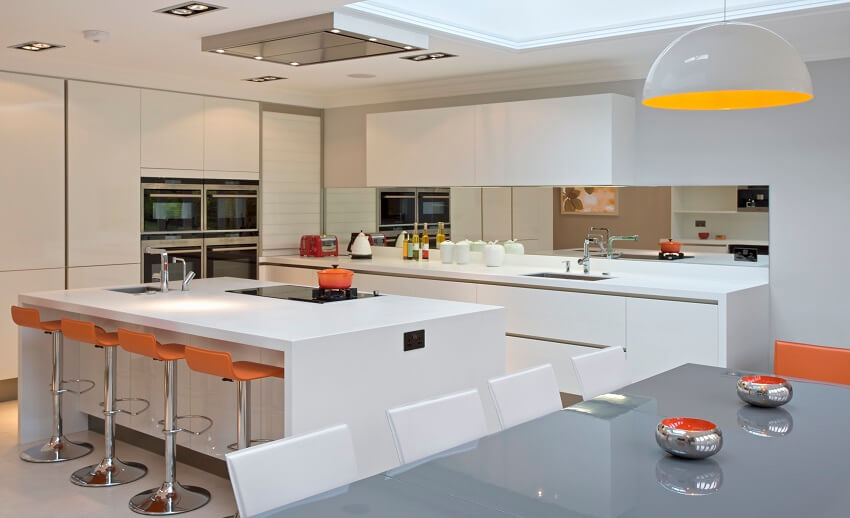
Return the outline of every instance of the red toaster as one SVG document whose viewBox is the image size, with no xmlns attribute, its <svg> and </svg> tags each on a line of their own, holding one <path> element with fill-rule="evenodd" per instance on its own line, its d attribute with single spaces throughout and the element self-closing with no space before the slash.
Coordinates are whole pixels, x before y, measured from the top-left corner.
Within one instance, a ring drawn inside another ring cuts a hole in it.
<svg viewBox="0 0 850 518">
<path fill-rule="evenodd" d="M 327 256 L 339 256 L 338 238 L 333 235 L 305 235 L 301 237 L 300 246 L 300 256 L 322 257 Z"/>
</svg>

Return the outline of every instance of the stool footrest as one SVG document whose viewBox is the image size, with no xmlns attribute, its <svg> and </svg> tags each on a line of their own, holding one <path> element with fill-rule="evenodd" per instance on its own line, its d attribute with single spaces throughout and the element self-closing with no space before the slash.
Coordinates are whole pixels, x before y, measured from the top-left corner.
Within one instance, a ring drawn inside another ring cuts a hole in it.
<svg viewBox="0 0 850 518">
<path fill-rule="evenodd" d="M 134 412 L 130 410 L 122 409 L 118 408 L 113 411 L 113 414 L 119 414 L 117 413 L 126 414 L 132 416 L 136 416 L 148 410 L 150 406 L 150 401 L 143 398 L 115 398 L 115 403 L 139 401 L 146 405 L 142 409 Z M 104 402 L 100 402 L 99 405 L 100 407 L 104 407 Z"/>
<path fill-rule="evenodd" d="M 70 393 L 79 395 L 87 392 L 95 388 L 96 384 L 95 381 L 88 379 L 71 379 L 69 380 L 62 380 L 58 393 L 70 392 Z M 69 383 L 86 384 L 90 384 L 87 388 L 80 390 L 76 390 L 61 388 L 64 384 L 71 384 Z"/>
<path fill-rule="evenodd" d="M 250 440 L 249 445 L 249 447 L 256 444 L 266 443 L 271 441 L 274 439 L 264 439 L 260 438 L 262 439 L 254 439 Z M 227 445 L 227 448 L 232 451 L 237 451 L 238 449 L 237 443 L 232 443 Z"/>
<path fill-rule="evenodd" d="M 180 427 L 172 430 L 163 430 L 164 433 L 170 433 L 185 432 L 199 437 L 213 427 L 214 421 L 210 417 L 201 415 L 184 415 L 182 416 L 176 416 L 174 419 L 175 423 L 183 419 L 200 419 L 208 422 L 207 426 L 197 432 L 184 427 Z M 164 426 L 164 420 L 159 420 L 157 423 Z"/>
</svg>

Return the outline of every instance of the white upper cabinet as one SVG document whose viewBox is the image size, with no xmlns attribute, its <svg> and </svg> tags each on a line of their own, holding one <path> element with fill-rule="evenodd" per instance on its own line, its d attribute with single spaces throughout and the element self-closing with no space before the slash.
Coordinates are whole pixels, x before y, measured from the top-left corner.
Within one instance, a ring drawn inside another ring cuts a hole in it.
<svg viewBox="0 0 850 518">
<path fill-rule="evenodd" d="M 209 97 L 205 97 L 204 103 L 204 170 L 212 171 L 259 172 L 260 136 L 260 117 L 259 104 L 255 102 Z"/>
<path fill-rule="evenodd" d="M 634 149 L 635 106 L 633 98 L 614 94 L 593 95 L 373 114 L 367 115 L 367 184 L 371 186 L 471 186 L 615 185 L 631 183 Z"/>
<path fill-rule="evenodd" d="M 68 82 L 68 267 L 139 263 L 140 203 L 139 169 L 140 153 L 140 89 L 75 81 Z"/>
<path fill-rule="evenodd" d="M 0 271 L 30 269 L 61 268 L 65 267 L 65 143 L 64 81 L 57 79 L 0 72 L 0 147 L 2 186 L 0 190 L 0 218 L 5 224 L 2 253 L 0 253 Z"/>
<path fill-rule="evenodd" d="M 629 183 L 632 179 L 632 167 L 634 123 L 634 99 L 614 94 L 592 95 L 500 103 L 476 106 L 475 151 L 476 165 L 475 182 L 480 185 L 600 185 Z"/>
<path fill-rule="evenodd" d="M 472 106 L 367 114 L 367 186 L 461 186 L 474 184 L 474 148 L 475 108 Z"/>
<path fill-rule="evenodd" d="M 196 95 L 150 90 L 141 90 L 141 167 L 148 168 L 204 170 L 204 97 Z"/>
</svg>

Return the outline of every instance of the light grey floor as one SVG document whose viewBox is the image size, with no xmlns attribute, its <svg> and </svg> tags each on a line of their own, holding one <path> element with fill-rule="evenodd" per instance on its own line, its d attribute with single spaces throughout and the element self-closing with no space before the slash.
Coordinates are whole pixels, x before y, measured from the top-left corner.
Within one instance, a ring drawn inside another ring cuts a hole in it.
<svg viewBox="0 0 850 518">
<path fill-rule="evenodd" d="M 145 463 L 149 471 L 145 477 L 131 484 L 110 488 L 81 488 L 70 483 L 68 477 L 76 469 L 100 461 L 103 451 L 103 435 L 90 432 L 70 435 L 74 441 L 87 441 L 95 446 L 94 452 L 80 459 L 49 465 L 25 463 L 18 458 L 17 431 L 17 401 L 0 403 L 0 517 L 57 518 L 66 517 L 104 518 L 141 517 L 128 509 L 127 502 L 136 493 L 159 485 L 162 481 L 164 467 L 162 457 L 141 449 L 119 442 L 116 448 L 120 459 Z M 178 516 L 220 518 L 233 514 L 235 507 L 231 487 L 228 480 L 179 463 L 177 479 L 182 483 L 204 487 L 212 493 L 212 501 L 201 509 Z"/>
</svg>

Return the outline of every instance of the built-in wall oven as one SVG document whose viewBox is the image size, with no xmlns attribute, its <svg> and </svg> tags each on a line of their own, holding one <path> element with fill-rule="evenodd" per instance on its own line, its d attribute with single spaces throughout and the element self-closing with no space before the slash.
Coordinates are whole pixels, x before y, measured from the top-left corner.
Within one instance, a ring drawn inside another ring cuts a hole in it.
<svg viewBox="0 0 850 518">
<path fill-rule="evenodd" d="M 230 276 L 257 279 L 258 233 L 258 181 L 155 178 L 142 178 L 142 199 L 143 203 L 141 247 L 142 282 L 151 282 L 159 275 L 160 257 L 144 253 L 147 247 L 162 248 L 169 252 L 169 259 L 176 257 L 185 259 L 187 269 L 195 272 L 197 278 Z M 178 279 L 172 272 L 171 280 Z"/>
<path fill-rule="evenodd" d="M 204 242 L 205 248 L 206 277 L 233 277 L 251 279 L 257 279 L 258 247 L 258 236 L 254 233 L 242 233 L 238 236 L 216 237 L 207 237 Z"/>
<path fill-rule="evenodd" d="M 419 231 L 422 231 L 421 223 L 429 223 L 429 235 L 436 236 L 436 223 L 444 222 L 447 236 L 450 228 L 450 188 L 380 188 L 378 192 L 378 231 L 386 235 L 388 246 L 392 246 L 400 233 L 405 230 L 411 232 L 416 222 L 420 223 Z"/>
<path fill-rule="evenodd" d="M 142 233 L 190 233 L 203 231 L 204 222 L 203 217 L 204 205 L 202 180 L 194 179 L 177 179 L 144 177 L 141 184 L 142 206 Z"/>
<path fill-rule="evenodd" d="M 214 180 L 215 183 L 205 183 L 204 187 L 206 206 L 205 230 L 209 232 L 252 231 L 258 230 L 258 218 L 257 214 L 259 182 L 234 180 L 230 181 Z"/>
<path fill-rule="evenodd" d="M 148 283 L 158 279 L 160 271 L 160 255 L 146 254 L 144 250 L 148 247 L 165 249 L 168 253 L 170 262 L 175 258 L 185 259 L 187 272 L 193 270 L 198 278 L 203 277 L 204 269 L 204 257 L 205 253 L 203 233 L 189 234 L 143 234 L 141 241 L 142 282 Z M 182 271 L 175 273 L 178 269 L 170 270 L 172 280 L 179 280 Z"/>
</svg>

